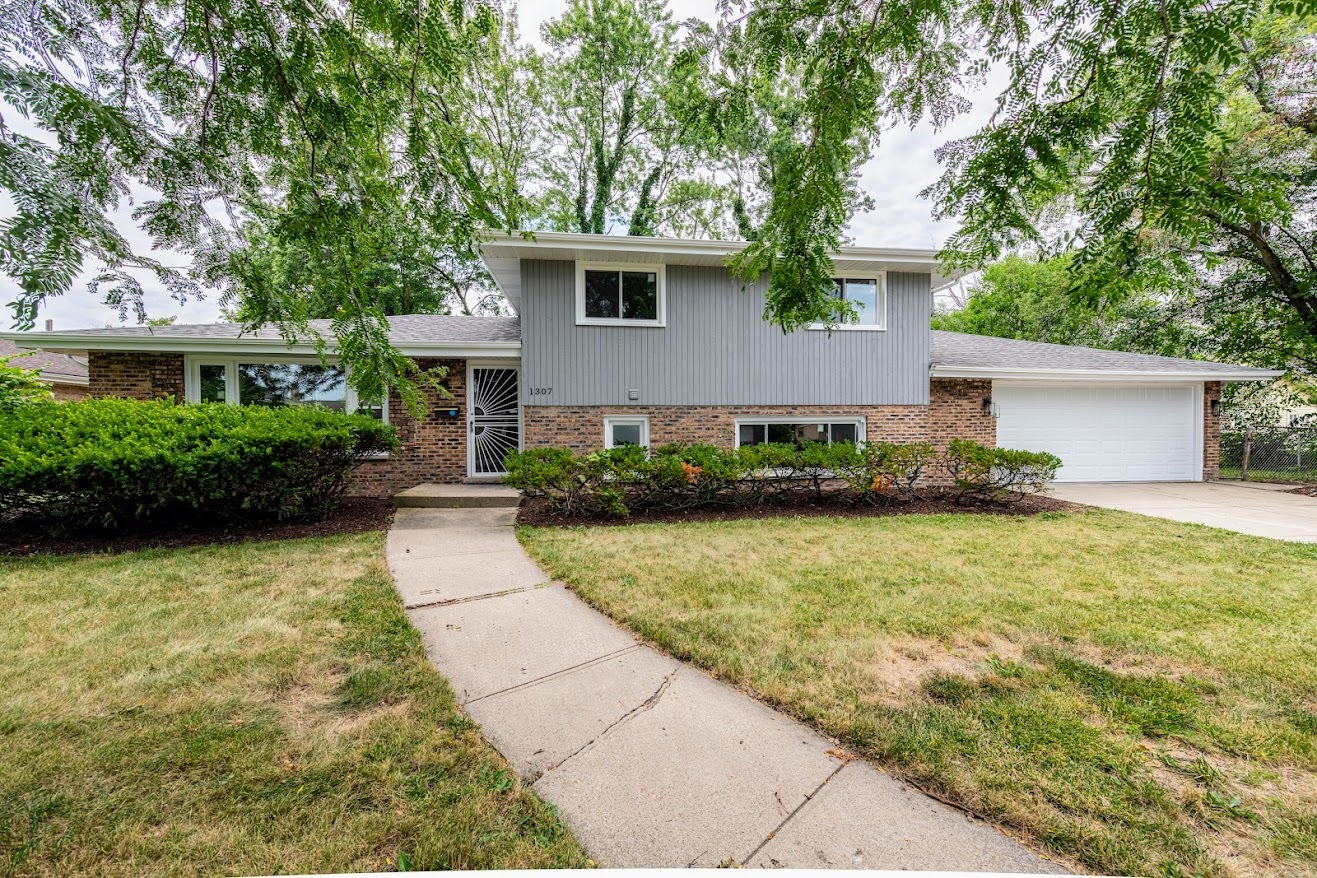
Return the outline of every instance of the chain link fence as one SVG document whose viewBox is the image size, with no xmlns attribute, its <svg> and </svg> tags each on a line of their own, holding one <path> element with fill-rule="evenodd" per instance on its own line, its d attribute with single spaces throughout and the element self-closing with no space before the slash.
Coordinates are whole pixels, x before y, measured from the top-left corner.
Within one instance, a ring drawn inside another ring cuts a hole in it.
<svg viewBox="0 0 1317 878">
<path fill-rule="evenodd" d="M 1265 482 L 1317 483 L 1317 427 L 1267 427 L 1221 432 L 1220 478 L 1225 479 L 1238 479 Z"/>
</svg>

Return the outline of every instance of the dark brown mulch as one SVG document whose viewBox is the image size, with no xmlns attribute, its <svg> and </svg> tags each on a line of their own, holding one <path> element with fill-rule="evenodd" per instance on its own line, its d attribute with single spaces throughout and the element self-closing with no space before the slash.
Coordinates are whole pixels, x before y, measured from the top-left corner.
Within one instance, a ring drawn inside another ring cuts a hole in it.
<svg viewBox="0 0 1317 878">
<path fill-rule="evenodd" d="M 672 512 L 641 512 L 622 518 L 603 516 L 563 516 L 556 513 L 545 499 L 539 498 L 524 498 L 518 511 L 517 523 L 527 525 L 557 527 L 574 526 L 621 526 L 645 523 L 672 523 L 706 521 L 726 521 L 780 517 L 814 517 L 823 516 L 861 518 L 916 514 L 968 513 L 1002 515 L 1035 515 L 1042 512 L 1079 510 L 1087 507 L 1043 496 L 1029 496 L 1016 503 L 1005 504 L 977 503 L 958 505 L 950 494 L 935 494 L 918 500 L 898 501 L 876 505 L 858 504 L 839 499 L 814 500 L 808 497 L 793 497 L 757 506 L 740 508 L 708 507 Z"/>
<path fill-rule="evenodd" d="M 388 499 L 351 498 L 344 501 L 334 514 L 319 522 L 259 522 L 245 525 L 187 526 L 141 533 L 57 538 L 47 534 L 0 532 L 0 556 L 23 556 L 39 554 L 68 554 L 119 553 L 151 548 L 178 548 L 191 546 L 235 544 L 252 541 L 283 540 L 383 530 L 389 526 L 394 512 L 392 501 Z"/>
<path fill-rule="evenodd" d="M 1304 485 L 1289 490 L 1288 493 L 1303 495 L 1311 497 L 1317 497 L 1317 485 Z"/>
</svg>

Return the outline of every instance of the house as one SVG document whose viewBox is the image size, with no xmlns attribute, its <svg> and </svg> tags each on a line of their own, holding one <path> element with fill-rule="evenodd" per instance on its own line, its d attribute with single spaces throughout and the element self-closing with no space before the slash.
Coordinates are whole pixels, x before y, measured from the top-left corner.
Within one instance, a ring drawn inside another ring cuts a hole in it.
<svg viewBox="0 0 1317 878">
<path fill-rule="evenodd" d="M 0 359 L 10 358 L 9 365 L 25 369 L 34 369 L 38 371 L 38 379 L 48 385 L 55 399 L 62 402 L 83 399 L 88 396 L 88 372 L 86 359 L 65 353 L 38 349 L 34 350 L 21 348 L 12 339 L 18 336 L 0 337 Z"/>
<path fill-rule="evenodd" d="M 481 253 L 518 317 L 402 316 L 391 319 L 392 342 L 424 366 L 444 365 L 448 397 L 432 399 L 425 417 L 416 419 L 393 399 L 365 409 L 394 423 L 403 444 L 388 460 L 368 461 L 358 471 L 358 491 L 382 496 L 416 484 L 498 477 L 509 448 L 564 445 L 581 451 L 621 443 L 707 442 L 724 446 L 771 441 L 931 441 L 942 446 L 954 436 L 1060 455 L 1063 481 L 1214 480 L 1218 468 L 1221 383 L 1264 380 L 1277 373 L 1245 367 L 930 331 L 933 291 L 947 282 L 932 251 L 846 247 L 834 256 L 838 293 L 859 307 L 860 322 L 829 330 L 821 325 L 787 334 L 763 320 L 767 279 L 743 288 L 724 265 L 743 243 L 544 233 L 531 238 L 491 234 Z M 260 404 L 311 402 L 352 410 L 360 406 L 339 369 L 322 367 L 310 342 L 289 346 L 273 328 L 243 334 L 234 324 L 118 328 L 40 334 L 46 349 L 87 352 L 91 395 Z M 328 321 L 312 322 L 313 330 L 328 334 Z"/>
</svg>

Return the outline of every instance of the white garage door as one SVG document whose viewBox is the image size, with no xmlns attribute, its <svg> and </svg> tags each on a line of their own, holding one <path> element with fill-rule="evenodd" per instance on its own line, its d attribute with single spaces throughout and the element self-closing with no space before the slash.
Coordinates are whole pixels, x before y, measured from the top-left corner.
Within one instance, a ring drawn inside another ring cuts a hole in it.
<svg viewBox="0 0 1317 878">
<path fill-rule="evenodd" d="M 1063 460 L 1057 481 L 1188 481 L 1201 479 L 1201 457 L 1198 440 L 1197 386 L 1145 386 L 1010 384 L 996 382 L 992 396 L 998 411 L 997 440 L 999 447 L 1051 452 Z"/>
</svg>

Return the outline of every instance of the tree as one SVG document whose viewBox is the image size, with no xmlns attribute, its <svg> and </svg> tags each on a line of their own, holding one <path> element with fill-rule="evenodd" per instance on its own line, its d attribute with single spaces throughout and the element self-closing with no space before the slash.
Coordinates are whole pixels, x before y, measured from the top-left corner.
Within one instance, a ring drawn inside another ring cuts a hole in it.
<svg viewBox="0 0 1317 878">
<path fill-rule="evenodd" d="M 321 278 L 336 276 L 334 325 L 340 351 L 363 398 L 380 398 L 388 384 L 416 404 L 423 375 L 388 343 L 386 314 L 373 303 L 366 267 L 379 247 L 357 245 L 374 230 L 403 223 L 422 232 L 425 251 L 471 255 L 475 230 L 503 219 L 497 201 L 488 197 L 460 107 L 460 81 L 498 21 L 490 5 L 350 0 L 328 5 L 296 0 L 113 0 L 91 6 L 72 0 L 54 0 L 27 7 L 5 6 L 0 31 L 0 96 L 41 133 L 31 138 L 8 126 L 0 131 L 0 185 L 15 202 L 14 216 L 0 223 L 0 268 L 19 283 L 16 323 L 30 326 L 43 299 L 65 292 L 88 257 L 104 265 L 93 287 L 113 303 L 142 314 L 141 272 L 152 273 L 179 298 L 195 295 L 208 272 L 239 265 L 247 252 L 233 230 L 255 220 L 264 233 L 314 254 Z M 132 195 L 135 217 L 157 244 L 198 258 L 197 278 L 133 252 L 109 218 Z M 302 330 L 308 310 L 296 291 L 271 289 L 259 312 L 278 320 L 290 337 Z"/>
<path fill-rule="evenodd" d="M 1015 339 L 1166 355 L 1197 357 L 1212 353 L 1204 349 L 1208 341 L 1201 325 L 1180 309 L 1178 299 L 1165 289 L 1151 290 L 1135 288 L 1130 282 L 1119 282 L 1102 290 L 1076 295 L 1072 270 L 1073 254 L 1064 254 L 1044 260 L 1014 254 L 986 267 L 971 286 L 963 308 L 936 311 L 931 322 L 934 329 Z"/>
<path fill-rule="evenodd" d="M 802 119 L 783 147 L 790 157 L 771 191 L 764 230 L 738 265 L 744 275 L 771 270 L 770 294 L 778 321 L 789 327 L 827 317 L 829 251 L 837 246 L 853 205 L 844 188 L 854 155 L 875 140 L 882 123 L 930 118 L 938 125 L 965 107 L 964 95 L 995 64 L 1010 74 L 992 122 L 973 137 L 943 147 L 946 174 L 932 191 L 941 212 L 965 221 L 949 246 L 950 262 L 973 267 L 1027 245 L 1081 250 L 1074 269 L 1097 279 L 1144 273 L 1151 278 L 1244 262 L 1266 279 L 1268 295 L 1288 307 L 1295 327 L 1313 337 L 1311 188 L 1313 96 L 1311 20 L 1313 0 L 1228 0 L 1210 5 L 1191 0 L 1058 0 L 979 3 L 937 0 L 895 4 L 871 0 L 761 1 L 719 33 L 721 45 L 750 44 L 754 78 L 743 89 L 800 70 Z M 1254 106 L 1266 129 L 1242 123 L 1238 107 Z M 1073 220 L 1052 233 L 1045 221 L 1060 209 Z M 714 93 L 710 104 L 729 103 L 733 88 Z"/>
<path fill-rule="evenodd" d="M 727 191 L 704 162 L 706 143 L 686 132 L 673 104 L 673 69 L 678 29 L 662 0 L 572 0 L 564 14 L 544 25 L 543 33 L 551 51 L 542 64 L 545 72 L 544 190 L 541 196 L 544 224 L 555 229 L 600 234 L 622 229 L 629 235 L 683 234 L 693 236 L 721 236 L 729 232 Z"/>
</svg>

